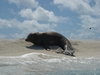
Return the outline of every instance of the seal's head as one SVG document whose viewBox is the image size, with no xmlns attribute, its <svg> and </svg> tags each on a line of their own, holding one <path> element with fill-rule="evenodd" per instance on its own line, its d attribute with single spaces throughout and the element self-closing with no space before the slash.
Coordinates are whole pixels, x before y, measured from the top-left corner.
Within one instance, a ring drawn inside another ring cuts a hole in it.
<svg viewBox="0 0 100 75">
<path fill-rule="evenodd" d="M 33 42 L 33 44 L 35 40 L 39 34 L 38 32 L 34 33 L 33 32 L 29 34 L 25 40 L 25 41 L 29 42 Z"/>
<path fill-rule="evenodd" d="M 36 34 L 34 33 L 30 33 L 25 40 L 25 41 L 30 42 L 32 42 L 35 38 Z"/>
<path fill-rule="evenodd" d="M 30 42 L 33 38 L 32 37 L 34 33 L 30 33 L 25 40 L 25 41 Z"/>
</svg>

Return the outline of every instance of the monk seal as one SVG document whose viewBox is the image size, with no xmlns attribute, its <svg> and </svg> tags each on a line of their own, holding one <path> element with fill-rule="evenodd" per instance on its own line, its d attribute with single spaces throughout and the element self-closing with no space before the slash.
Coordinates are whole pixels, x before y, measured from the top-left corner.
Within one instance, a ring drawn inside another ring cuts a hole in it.
<svg viewBox="0 0 100 75">
<path fill-rule="evenodd" d="M 73 56 L 73 55 L 75 51 L 72 47 L 72 46 L 69 40 L 65 37 L 59 33 L 55 32 L 34 32 L 33 34 L 33 32 L 29 34 L 25 40 L 25 41 L 30 42 L 31 42 L 36 45 L 40 45 L 44 47 L 46 50 L 51 48 L 48 46 L 56 45 L 62 48 L 63 52 L 62 50 L 62 53 L 66 53 L 65 54 Z"/>
</svg>

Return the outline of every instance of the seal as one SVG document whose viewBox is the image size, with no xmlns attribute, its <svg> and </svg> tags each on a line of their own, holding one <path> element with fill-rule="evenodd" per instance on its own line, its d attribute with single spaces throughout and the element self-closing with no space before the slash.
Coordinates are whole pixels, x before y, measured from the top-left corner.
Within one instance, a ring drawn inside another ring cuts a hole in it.
<svg viewBox="0 0 100 75">
<path fill-rule="evenodd" d="M 61 47 L 63 51 L 60 53 L 62 53 L 73 56 L 73 55 L 75 51 L 72 47 L 72 46 L 69 40 L 61 34 L 56 32 L 33 32 L 29 34 L 25 40 L 25 41 L 30 42 L 31 42 L 36 45 L 40 45 L 44 47 L 46 50 L 50 49 L 49 45 L 50 46 L 51 46 L 55 45 Z"/>
</svg>

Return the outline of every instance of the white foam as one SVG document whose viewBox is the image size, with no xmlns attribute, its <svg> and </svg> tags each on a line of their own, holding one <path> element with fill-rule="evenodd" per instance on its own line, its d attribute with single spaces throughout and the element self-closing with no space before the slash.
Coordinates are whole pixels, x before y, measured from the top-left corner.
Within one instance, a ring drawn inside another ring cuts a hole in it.
<svg viewBox="0 0 100 75">
<path fill-rule="evenodd" d="M 30 53 L 19 56 L 0 56 L 0 58 L 23 58 L 36 56 L 38 57 L 38 55 L 48 56 L 57 57 L 57 56 L 48 55 L 48 54 L 41 53 L 33 52 L 35 53 Z"/>
<path fill-rule="evenodd" d="M 11 67 L 13 70 L 13 66 L 15 69 L 18 68 L 20 69 L 20 65 L 22 69 L 28 68 L 30 70 L 42 70 L 51 71 L 59 69 L 57 70 L 63 70 L 61 69 L 66 70 L 64 69 L 68 70 L 66 69 L 71 70 L 80 70 L 80 67 L 82 67 L 82 70 L 87 69 L 87 70 L 89 69 L 93 69 L 99 66 L 100 64 L 100 59 L 99 61 L 96 57 L 96 59 L 92 57 L 90 58 L 81 58 L 73 57 L 75 58 L 71 57 L 73 58 L 62 57 L 54 56 L 42 53 L 30 53 L 20 56 L 15 56 L 14 57 L 12 56 L 7 57 L 7 56 L 2 57 L 4 58 L 0 57 L 0 67 L 4 67 L 7 68 L 4 66 Z M 45 58 L 43 57 L 48 57 L 46 58 Z M 41 56 L 42 54 L 42 58 Z M 51 58 L 47 58 L 49 57 Z"/>
<path fill-rule="evenodd" d="M 54 56 L 42 53 L 27 53 L 29 54 L 25 54 L 20 56 L 0 56 L 0 63 L 5 63 L 6 61 L 7 65 L 9 62 L 9 64 L 14 63 L 20 63 L 22 64 L 29 63 L 39 62 L 42 61 L 40 62 L 45 61 L 50 61 L 54 62 L 57 61 L 57 62 L 61 60 L 59 59 L 55 59 L 57 58 L 61 58 L 57 56 Z"/>
<path fill-rule="evenodd" d="M 13 58 L 11 59 L 16 58 L 23 58 L 34 57 L 32 58 L 37 57 L 39 58 L 39 55 L 50 57 L 55 58 L 62 58 L 66 59 L 64 58 L 71 59 L 100 59 L 100 58 L 94 57 L 90 57 L 86 58 L 82 57 L 74 57 L 70 58 L 57 56 L 47 54 L 34 52 L 35 53 L 30 53 L 19 56 L 0 56 L 0 60 L 2 58 Z"/>
<path fill-rule="evenodd" d="M 70 58 L 57 56 L 54 56 L 42 53 L 27 53 L 29 54 L 25 54 L 20 56 L 0 56 L 0 68 L 1 66 L 0 71 L 1 72 L 0 74 L 1 75 L 3 74 L 1 73 L 4 73 L 4 75 L 9 75 L 5 73 L 7 73 L 14 75 L 12 74 L 21 75 L 19 74 L 25 75 L 27 73 L 33 73 L 29 75 L 31 75 L 35 72 L 44 72 L 42 71 L 49 72 L 58 71 L 65 70 L 63 71 L 68 70 L 73 70 L 71 71 L 76 70 L 74 71 L 79 70 L 88 70 L 90 69 L 94 71 L 97 69 L 98 69 L 98 68 L 100 64 L 100 58 L 96 58 L 92 57 L 88 58 L 84 58 L 80 57 L 81 58 L 74 57 Z M 5 72 L 3 72 L 1 71 L 3 71 Z"/>
<path fill-rule="evenodd" d="M 79 57 L 81 58 L 77 57 L 79 58 L 75 57 L 69 58 L 66 57 L 54 56 L 42 53 L 27 53 L 29 54 L 25 54 L 20 56 L 0 56 L 0 63 L 5 62 L 10 63 L 8 64 L 15 63 L 19 63 L 23 64 L 28 63 L 32 63 L 43 62 L 54 63 L 58 62 L 58 63 L 62 62 L 71 63 L 77 63 L 86 64 L 84 63 L 89 64 L 91 63 L 91 60 L 100 60 L 100 58 L 91 57 L 87 58 L 85 58 Z"/>
</svg>

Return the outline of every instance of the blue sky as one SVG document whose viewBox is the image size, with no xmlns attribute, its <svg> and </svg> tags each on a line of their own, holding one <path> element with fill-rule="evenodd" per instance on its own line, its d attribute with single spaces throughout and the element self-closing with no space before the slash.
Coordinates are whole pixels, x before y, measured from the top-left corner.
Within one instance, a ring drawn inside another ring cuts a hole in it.
<svg viewBox="0 0 100 75">
<path fill-rule="evenodd" d="M 32 32 L 40 32 L 51 31 L 55 31 L 60 33 L 67 37 L 69 39 L 96 39 L 94 40 L 100 39 L 100 0 L 1 0 L 0 3 L 0 38 L 5 38 L 9 39 L 16 38 L 16 39 L 21 38 L 26 38 L 29 33 Z M 90 29 L 88 28 L 93 27 Z"/>
</svg>

